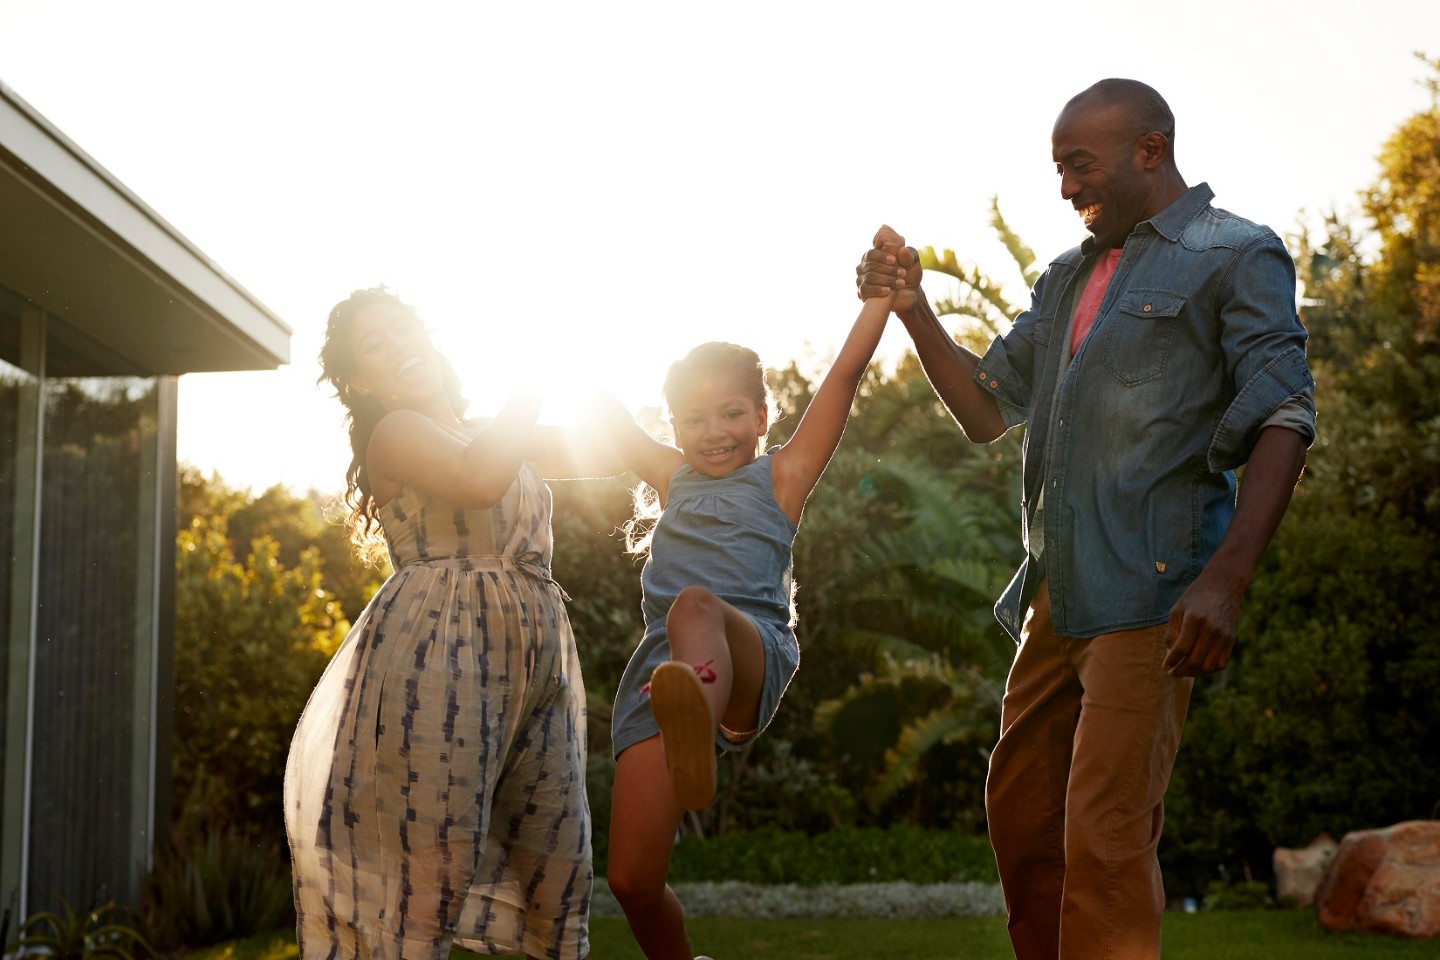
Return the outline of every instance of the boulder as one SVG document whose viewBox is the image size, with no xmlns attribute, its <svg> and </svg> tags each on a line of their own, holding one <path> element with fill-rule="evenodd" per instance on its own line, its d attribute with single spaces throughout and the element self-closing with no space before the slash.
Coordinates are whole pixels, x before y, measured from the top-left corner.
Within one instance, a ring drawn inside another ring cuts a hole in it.
<svg viewBox="0 0 1440 960">
<path fill-rule="evenodd" d="M 1276 848 L 1272 857 L 1278 897 L 1306 907 L 1313 904 L 1316 891 L 1325 875 L 1338 847 L 1337 842 L 1326 833 L 1321 833 L 1308 846 L 1301 848 Z"/>
<path fill-rule="evenodd" d="M 1409 821 L 1382 829 L 1352 832 L 1344 837 L 1314 898 L 1320 925 L 1331 932 L 1357 930 L 1420 938 L 1440 937 L 1440 820 Z"/>
</svg>

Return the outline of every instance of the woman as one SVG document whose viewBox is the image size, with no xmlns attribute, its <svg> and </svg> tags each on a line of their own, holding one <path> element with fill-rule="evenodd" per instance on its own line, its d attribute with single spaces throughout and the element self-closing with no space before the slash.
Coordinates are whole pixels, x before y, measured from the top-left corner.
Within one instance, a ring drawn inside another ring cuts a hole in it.
<svg viewBox="0 0 1440 960">
<path fill-rule="evenodd" d="M 346 408 L 353 454 L 346 498 L 357 543 L 374 553 L 382 532 L 395 570 L 356 622 L 314 691 L 297 728 L 286 770 L 286 820 L 292 858 L 301 957 L 447 958 L 452 942 L 475 952 L 565 959 L 586 956 L 591 871 L 590 824 L 585 792 L 585 697 L 563 592 L 549 574 L 551 493 L 540 478 L 617 474 L 624 466 L 613 456 L 565 445 L 558 430 L 536 426 L 540 403 L 532 396 L 516 396 L 489 422 L 465 421 L 455 373 L 432 344 L 416 312 L 383 287 L 357 291 L 331 311 L 321 355 L 322 373 Z"/>
</svg>

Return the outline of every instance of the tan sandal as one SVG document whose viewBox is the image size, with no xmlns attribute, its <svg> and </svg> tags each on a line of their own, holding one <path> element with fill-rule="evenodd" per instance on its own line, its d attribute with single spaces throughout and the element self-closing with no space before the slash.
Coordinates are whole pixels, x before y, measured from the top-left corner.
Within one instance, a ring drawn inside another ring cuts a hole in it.
<svg viewBox="0 0 1440 960">
<path fill-rule="evenodd" d="M 716 789 L 716 748 L 714 743 L 715 727 L 710 708 L 702 689 L 702 676 L 714 683 L 714 672 L 706 664 L 691 666 L 675 661 L 659 664 L 652 674 L 649 689 L 651 708 L 661 732 L 668 772 L 677 801 L 683 809 L 700 810 L 710 805 Z"/>
</svg>

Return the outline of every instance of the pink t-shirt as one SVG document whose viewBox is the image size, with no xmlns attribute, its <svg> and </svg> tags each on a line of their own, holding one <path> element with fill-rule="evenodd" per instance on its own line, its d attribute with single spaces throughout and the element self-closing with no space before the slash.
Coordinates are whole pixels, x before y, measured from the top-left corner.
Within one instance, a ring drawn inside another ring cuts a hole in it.
<svg viewBox="0 0 1440 960">
<path fill-rule="evenodd" d="M 1115 272 L 1122 250 L 1117 247 L 1105 251 L 1095 263 L 1074 312 L 1071 328 L 1071 345 L 1072 355 L 1076 352 L 1093 324 L 1109 283 Z"/>
</svg>

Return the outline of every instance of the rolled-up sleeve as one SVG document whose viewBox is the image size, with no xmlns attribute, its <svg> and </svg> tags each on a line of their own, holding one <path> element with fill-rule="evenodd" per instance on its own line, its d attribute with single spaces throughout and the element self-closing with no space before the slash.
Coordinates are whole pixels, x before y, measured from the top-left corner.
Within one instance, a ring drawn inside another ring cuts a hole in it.
<svg viewBox="0 0 1440 960">
<path fill-rule="evenodd" d="M 1221 293 L 1219 312 L 1221 346 L 1234 393 L 1214 432 L 1207 454 L 1208 467 L 1217 472 L 1236 468 L 1246 463 L 1259 433 L 1271 416 L 1288 401 L 1297 400 L 1301 409 L 1310 411 L 1310 417 L 1287 418 L 1286 426 L 1303 435 L 1307 445 L 1314 439 L 1313 395 L 1314 383 L 1304 352 L 1307 335 L 1295 311 L 1296 282 L 1293 262 L 1280 240 L 1272 235 L 1239 253 Z"/>
<path fill-rule="evenodd" d="M 1030 385 L 1017 371 L 1011 360 L 1006 335 L 994 339 L 977 368 L 973 379 L 994 398 L 1007 430 L 1026 422 L 1029 418 Z"/>
<path fill-rule="evenodd" d="M 1051 274 L 1048 270 L 1031 289 L 1031 306 L 1017 316 L 1010 330 L 994 339 L 976 369 L 973 379 L 994 398 L 1008 430 L 1029 420 L 1035 382 L 1035 364 L 1044 351 L 1056 326 L 1055 317 L 1041 309 L 1044 299 L 1044 288 Z"/>
</svg>

